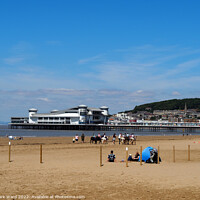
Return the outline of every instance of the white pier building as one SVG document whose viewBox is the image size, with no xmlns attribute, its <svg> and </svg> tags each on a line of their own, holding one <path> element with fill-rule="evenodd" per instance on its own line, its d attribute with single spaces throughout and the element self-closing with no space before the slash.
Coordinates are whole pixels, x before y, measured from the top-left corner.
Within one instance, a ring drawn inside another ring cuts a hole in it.
<svg viewBox="0 0 200 200">
<path fill-rule="evenodd" d="M 11 119 L 11 123 L 20 123 L 41 124 L 70 124 L 74 125 L 81 124 L 107 124 L 108 120 L 109 113 L 108 109 L 110 108 L 103 106 L 99 108 L 91 108 L 85 105 L 80 105 L 76 107 L 75 107 L 65 110 L 53 110 L 49 113 L 39 113 L 37 112 L 38 110 L 34 108 L 29 109 L 29 116 L 28 118 L 24 118 L 12 117 Z"/>
</svg>

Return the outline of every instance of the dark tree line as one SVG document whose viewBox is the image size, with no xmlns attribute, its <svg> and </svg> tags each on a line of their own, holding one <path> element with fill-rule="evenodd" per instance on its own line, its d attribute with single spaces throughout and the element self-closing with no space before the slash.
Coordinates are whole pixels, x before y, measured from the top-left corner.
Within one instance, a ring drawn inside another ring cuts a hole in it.
<svg viewBox="0 0 200 200">
<path fill-rule="evenodd" d="M 139 111 L 146 111 L 153 112 L 155 110 L 184 110 L 186 103 L 187 109 L 196 109 L 200 110 L 200 98 L 188 98 L 186 99 L 176 99 L 168 100 L 157 102 L 150 103 L 137 106 L 134 106 L 136 107 L 132 110 L 128 111 L 125 112 L 130 112 L 137 113 Z"/>
</svg>

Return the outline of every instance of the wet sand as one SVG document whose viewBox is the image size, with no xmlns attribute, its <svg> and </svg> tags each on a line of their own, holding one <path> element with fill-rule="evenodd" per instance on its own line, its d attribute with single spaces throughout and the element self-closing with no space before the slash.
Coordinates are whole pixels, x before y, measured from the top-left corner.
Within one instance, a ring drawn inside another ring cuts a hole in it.
<svg viewBox="0 0 200 200">
<path fill-rule="evenodd" d="M 86 141 L 83 145 L 80 141 L 76 144 L 72 144 L 72 137 L 25 138 L 21 141 L 11 141 L 12 145 L 11 160 L 13 162 L 8 162 L 8 138 L 0 138 L 0 199 L 7 196 L 7 199 L 48 199 L 74 199 L 109 199 L 171 199 L 200 199 L 200 178 L 199 174 L 200 168 L 200 136 L 138 136 L 137 145 L 119 145 L 117 142 L 113 145 L 110 137 L 109 144 L 103 144 L 103 166 L 99 167 L 100 161 L 100 145 L 90 144 L 87 136 Z M 125 162 L 119 162 L 126 157 L 125 147 L 128 146 L 129 153 L 133 154 L 140 149 L 140 145 L 144 148 L 151 146 L 156 148 L 160 145 L 160 154 L 162 161 L 160 164 L 144 164 L 141 167 L 139 162 L 129 162 L 127 168 Z M 114 150 L 116 156 L 117 162 L 109 164 L 106 160 L 110 150 Z M 40 144 L 43 144 L 43 163 L 40 165 Z M 175 145 L 176 151 L 176 163 L 173 162 L 173 145 Z M 188 161 L 188 145 L 190 145 L 191 151 L 191 161 Z M 15 196 L 11 198 L 10 195 Z"/>
</svg>

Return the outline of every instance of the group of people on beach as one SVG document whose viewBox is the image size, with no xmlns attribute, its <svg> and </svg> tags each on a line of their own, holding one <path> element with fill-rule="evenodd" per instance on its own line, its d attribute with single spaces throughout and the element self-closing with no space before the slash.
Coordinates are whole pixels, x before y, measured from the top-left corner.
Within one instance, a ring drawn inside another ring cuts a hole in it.
<svg viewBox="0 0 200 200">
<path fill-rule="evenodd" d="M 124 143 L 125 143 L 126 140 L 131 141 L 136 141 L 136 137 L 133 132 L 132 134 L 126 133 L 121 133 L 117 136 L 117 134 L 115 132 L 112 137 L 112 143 L 115 144 L 116 140 L 117 137 L 118 137 L 119 144 Z M 94 135 L 96 134 L 93 134 L 92 139 L 93 140 L 95 141 L 97 138 L 101 138 L 102 142 L 103 143 L 107 142 L 108 138 L 108 137 L 105 132 L 104 134 L 103 132 L 102 136 L 99 132 L 97 136 Z"/>
<path fill-rule="evenodd" d="M 145 153 L 146 152 L 142 152 L 142 159 L 141 157 L 142 161 L 143 161 L 147 163 L 158 163 L 158 159 L 159 158 L 159 162 L 161 162 L 161 158 L 159 156 L 158 158 L 158 153 L 157 149 L 156 148 L 148 147 L 145 149 L 149 149 L 149 154 L 147 157 L 147 152 Z M 129 154 L 127 161 L 139 161 L 140 159 L 140 155 L 138 151 L 137 151 L 135 155 L 134 156 L 133 158 L 132 154 Z M 113 152 L 113 150 L 111 150 L 110 154 L 108 156 L 108 162 L 115 162 L 116 160 L 115 161 L 116 156 L 115 155 Z M 144 154 L 146 154 L 146 158 L 144 160 L 143 158 Z M 123 162 L 124 162 L 124 160 L 120 161 Z"/>
<path fill-rule="evenodd" d="M 132 133 L 133 134 L 125 133 L 123 134 L 121 133 L 118 135 L 119 144 L 124 143 L 124 140 L 128 139 L 129 140 L 136 140 L 136 136 Z M 148 160 L 144 162 L 151 163 L 156 163 L 157 161 L 157 157 L 158 155 L 157 150 L 156 148 L 152 148 L 150 152 L 150 156 Z M 105 133 L 104 132 L 102 136 L 99 132 L 97 136 L 96 137 L 94 133 L 92 137 L 91 136 L 91 140 L 93 137 L 93 141 L 97 142 L 97 138 L 101 139 L 100 140 L 100 142 L 105 143 L 103 142 L 108 140 L 108 135 L 107 137 Z M 130 161 L 139 161 L 140 157 L 140 155 L 138 151 L 137 151 L 133 157 L 130 153 L 127 160 Z M 116 161 L 116 157 L 112 149 L 110 153 L 108 156 L 108 162 L 114 162 Z M 74 138 L 73 136 L 73 143 L 78 143 L 79 139 L 79 135 L 77 133 Z M 115 144 L 115 143 L 117 136 L 114 132 L 112 139 L 113 144 Z M 85 139 L 85 135 L 86 134 L 82 133 L 81 138 L 82 143 L 84 143 Z M 120 162 L 124 162 L 124 160 L 123 160 Z"/>
<path fill-rule="evenodd" d="M 78 142 L 79 138 L 78 134 L 76 134 L 75 137 L 73 137 L 72 141 L 73 143 Z M 85 139 L 85 137 L 84 133 L 82 133 L 81 138 L 82 143 L 84 143 Z"/>
<path fill-rule="evenodd" d="M 127 142 L 131 141 L 132 145 L 135 140 L 136 142 L 136 135 L 135 137 L 134 133 L 128 134 L 130 133 L 119 133 L 118 137 L 116 133 L 114 133 L 112 137 L 112 143 L 115 144 L 117 138 L 118 138 L 119 144 L 125 144 Z M 99 132 L 97 135 L 93 134 L 90 140 L 90 143 L 93 142 L 97 143 L 97 141 L 104 143 L 107 143 L 109 137 L 104 133 L 101 135 Z M 78 134 L 76 134 L 72 141 L 74 142 L 72 143 L 77 143 L 79 139 L 79 138 Z M 84 132 L 81 136 L 81 140 L 83 144 L 85 140 L 85 137 Z"/>
<path fill-rule="evenodd" d="M 134 133 L 128 134 L 130 133 L 120 133 L 118 136 L 119 144 L 122 143 L 123 145 L 126 141 L 130 142 L 128 141 L 136 141 L 136 135 L 135 137 Z M 115 132 L 113 135 L 113 144 L 115 144 L 116 136 Z"/>
<path fill-rule="evenodd" d="M 140 155 L 137 151 L 135 155 L 133 158 L 131 154 L 129 154 L 128 161 L 139 161 L 139 159 Z M 113 150 L 111 150 L 110 154 L 108 156 L 108 162 L 115 162 L 115 157 L 116 159 L 115 153 L 114 155 Z"/>
<path fill-rule="evenodd" d="M 105 133 L 101 136 L 99 132 L 97 136 L 96 137 L 94 133 L 92 137 L 95 138 L 97 137 L 102 138 L 106 140 L 107 140 L 108 137 L 107 137 Z M 77 134 L 73 137 L 72 141 L 73 143 L 77 143 L 79 140 L 79 135 Z M 86 134 L 82 133 L 81 138 L 82 143 L 86 142 L 85 141 L 85 135 Z"/>
<path fill-rule="evenodd" d="M 96 137 L 94 133 L 91 139 L 92 139 L 96 142 L 94 143 L 97 143 L 97 141 L 102 142 L 102 144 L 107 143 L 108 139 L 108 137 L 105 132 L 104 134 L 103 132 L 102 136 L 99 132 L 97 136 Z"/>
</svg>

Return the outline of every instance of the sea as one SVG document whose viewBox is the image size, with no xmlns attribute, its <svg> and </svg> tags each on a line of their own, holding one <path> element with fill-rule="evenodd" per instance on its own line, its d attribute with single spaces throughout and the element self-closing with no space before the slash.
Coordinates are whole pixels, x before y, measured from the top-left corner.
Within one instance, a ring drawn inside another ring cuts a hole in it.
<svg viewBox="0 0 200 200">
<path fill-rule="evenodd" d="M 112 136 L 114 133 L 118 135 L 120 133 L 129 133 L 129 134 L 133 133 L 137 136 L 156 136 L 179 135 L 183 135 L 183 132 L 181 128 L 178 132 L 172 131 L 174 132 L 165 130 L 157 131 L 155 132 L 146 130 L 140 131 L 126 130 L 128 131 L 82 131 L 62 130 L 40 130 L 20 129 L 10 129 L 10 126 L 8 125 L 0 125 L 0 137 L 12 136 L 31 137 L 57 137 L 70 136 L 74 136 L 77 134 L 80 136 L 83 132 L 85 135 L 86 136 L 92 136 L 93 134 L 97 135 L 99 133 L 101 134 L 106 133 L 107 136 Z M 190 132 L 188 133 L 184 132 L 185 136 L 186 134 L 191 135 L 200 135 L 200 130 L 196 130 L 195 132 Z"/>
</svg>

